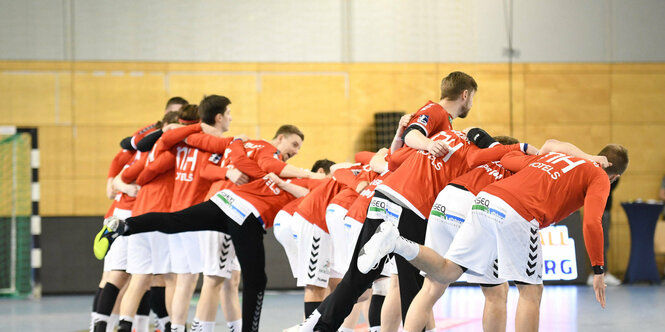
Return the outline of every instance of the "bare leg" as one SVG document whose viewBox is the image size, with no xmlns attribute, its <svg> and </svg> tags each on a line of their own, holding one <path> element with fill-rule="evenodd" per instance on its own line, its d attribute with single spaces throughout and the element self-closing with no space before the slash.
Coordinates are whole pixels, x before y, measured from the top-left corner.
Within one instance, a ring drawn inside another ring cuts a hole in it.
<svg viewBox="0 0 665 332">
<path fill-rule="evenodd" d="M 126 282 L 130 279 L 130 275 L 123 271 L 110 271 L 108 277 L 108 281 L 120 289 L 113 308 L 112 314 L 116 314 L 116 315 L 120 313 L 120 308 L 121 302 L 127 289 L 128 283 Z"/>
<path fill-rule="evenodd" d="M 463 271 L 461 267 L 454 263 L 444 258 L 432 249 L 419 244 L 419 251 L 417 256 L 413 260 L 409 261 L 415 267 L 426 273 L 429 278 L 442 284 L 449 284 L 457 280 L 462 275 Z"/>
<path fill-rule="evenodd" d="M 381 316 L 381 332 L 397 332 L 401 324 L 401 309 L 398 275 L 391 275 L 390 286 L 382 307 Z"/>
<path fill-rule="evenodd" d="M 137 311 L 140 302 L 143 296 L 150 286 L 152 275 L 148 274 L 134 274 L 131 278 L 128 286 L 120 306 L 120 315 L 134 317 Z"/>
<path fill-rule="evenodd" d="M 434 327 L 432 309 L 437 300 L 441 297 L 447 288 L 449 284 L 442 284 L 435 281 L 428 277 L 426 277 L 424 281 L 423 286 L 410 305 L 406 320 L 404 327 L 404 331 L 421 331 L 427 324 L 427 329 L 430 329 Z"/>
<path fill-rule="evenodd" d="M 507 282 L 500 285 L 489 287 L 481 287 L 482 290 L 485 297 L 485 303 L 483 315 L 483 332 L 502 332 L 506 330 L 507 311 L 506 307 L 507 297 L 509 287 Z"/>
<path fill-rule="evenodd" d="M 165 287 L 165 301 L 167 309 L 170 317 L 173 314 L 172 307 L 176 284 L 176 274 L 169 273 L 164 275 L 163 274 L 163 278 Z"/>
<path fill-rule="evenodd" d="M 239 294 L 238 292 L 241 275 L 241 271 L 233 271 L 230 279 L 228 279 L 224 282 L 220 291 L 221 303 L 222 312 L 227 322 L 232 322 L 242 319 L 242 314 L 239 299 Z"/>
<path fill-rule="evenodd" d="M 199 275 L 197 274 L 178 274 L 176 280 L 176 286 L 173 298 L 171 318 L 172 325 L 185 325 L 187 320 L 191 299 L 193 295 Z"/>
<path fill-rule="evenodd" d="M 210 322 L 214 322 L 216 318 L 217 307 L 220 301 L 220 292 L 225 278 L 214 276 L 210 276 L 204 275 L 199 301 L 196 308 L 195 316 L 199 321 Z"/>
<path fill-rule="evenodd" d="M 518 284 L 519 296 L 515 325 L 516 332 L 522 332 L 537 331 L 539 327 L 539 309 L 542 296 L 543 286 L 542 284 Z"/>
</svg>

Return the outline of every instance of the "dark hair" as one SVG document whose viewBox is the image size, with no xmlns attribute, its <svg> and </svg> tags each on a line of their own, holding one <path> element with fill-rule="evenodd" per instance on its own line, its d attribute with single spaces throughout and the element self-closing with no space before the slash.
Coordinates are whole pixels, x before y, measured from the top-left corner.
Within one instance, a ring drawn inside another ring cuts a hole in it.
<svg viewBox="0 0 665 332">
<path fill-rule="evenodd" d="M 304 135 L 296 126 L 286 124 L 288 125 L 282 125 L 276 132 L 273 138 L 274 139 L 278 137 L 280 135 L 287 135 L 294 134 L 298 135 L 304 142 Z"/>
<path fill-rule="evenodd" d="M 155 124 L 156 129 L 160 129 L 164 126 L 168 124 L 174 123 L 178 123 L 180 111 L 176 112 L 169 112 L 164 114 L 163 118 Z"/>
<path fill-rule="evenodd" d="M 190 104 L 185 106 L 178 112 L 179 120 L 183 120 L 181 122 L 189 124 L 190 123 L 196 122 L 200 119 L 199 116 L 199 111 L 197 105 L 193 104 Z"/>
<path fill-rule="evenodd" d="M 165 108 L 167 108 L 171 105 L 175 104 L 179 104 L 183 106 L 185 106 L 189 104 L 188 101 L 181 97 L 177 96 L 169 99 L 166 104 Z"/>
<path fill-rule="evenodd" d="M 231 102 L 227 97 L 216 95 L 212 95 L 208 96 L 204 96 L 199 105 L 200 118 L 202 122 L 211 125 L 215 125 L 215 116 L 218 114 L 222 114 L 226 111 L 227 107 Z"/>
<path fill-rule="evenodd" d="M 327 159 L 320 159 L 322 160 L 317 160 L 312 167 L 311 171 L 316 173 L 319 169 L 323 169 L 326 175 L 330 173 L 330 167 L 336 163 L 332 161 Z"/>
<path fill-rule="evenodd" d="M 496 136 L 492 137 L 498 142 L 503 145 L 507 145 L 518 144 L 519 142 L 517 139 L 509 136 Z"/>
<path fill-rule="evenodd" d="M 467 74 L 462 72 L 457 71 L 451 73 L 442 80 L 441 85 L 441 100 L 445 99 L 452 100 L 457 100 L 462 94 L 464 90 L 469 90 L 469 92 L 478 90 L 478 86 L 475 80 L 471 76 Z"/>
<path fill-rule="evenodd" d="M 613 174 L 620 175 L 624 173 L 627 168 L 629 162 L 628 153 L 626 148 L 618 144 L 607 144 L 597 155 L 605 156 L 612 165 L 604 169 L 609 174 Z"/>
</svg>

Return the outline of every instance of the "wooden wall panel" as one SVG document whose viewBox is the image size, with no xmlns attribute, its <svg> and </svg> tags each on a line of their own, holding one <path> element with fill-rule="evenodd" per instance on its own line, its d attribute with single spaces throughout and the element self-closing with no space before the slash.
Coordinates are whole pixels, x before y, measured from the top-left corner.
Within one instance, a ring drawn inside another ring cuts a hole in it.
<svg viewBox="0 0 665 332">
<path fill-rule="evenodd" d="M 185 74 L 168 74 L 169 90 L 169 96 L 180 96 L 186 99 L 191 103 L 195 104 L 199 104 L 204 95 L 218 94 L 228 97 L 232 103 L 230 107 L 233 121 L 233 124 L 249 125 L 257 123 L 259 114 L 258 105 L 258 97 L 259 79 L 257 74 L 250 74 L 217 73 L 211 74 L 205 73 L 199 74 L 189 73 Z"/>
<path fill-rule="evenodd" d="M 51 73 L 45 73 L 41 72 L 33 73 L 9 72 L 0 74 L 0 98 L 3 102 L 3 105 L 0 109 L 0 123 L 12 125 L 40 125 L 53 123 L 55 114 L 56 94 L 56 77 L 55 72 Z"/>
<path fill-rule="evenodd" d="M 611 99 L 612 111 L 612 120 L 617 123 L 628 124 L 652 124 L 654 123 L 665 124 L 665 113 L 662 106 L 665 105 L 665 94 L 663 90 L 665 86 L 665 73 L 661 72 L 642 73 L 624 73 L 620 72 L 612 74 L 612 95 Z"/>
<path fill-rule="evenodd" d="M 164 75 L 160 73 L 112 71 L 113 72 L 99 71 L 90 73 L 78 73 L 74 75 L 73 90 L 75 100 L 74 113 L 74 121 L 81 125 L 127 125 L 153 122 L 160 119 L 163 113 L 165 102 L 168 98 L 165 90 Z"/>
<path fill-rule="evenodd" d="M 569 142 L 574 144 L 587 153 L 594 154 L 600 151 L 610 140 L 610 126 L 601 124 L 575 124 L 563 125 L 541 124 L 527 126 L 526 139 L 528 143 L 540 147 L 548 139 L 556 139 L 562 141 Z"/>
<path fill-rule="evenodd" d="M 665 124 L 645 125 L 617 124 L 612 126 L 612 142 L 624 145 L 628 150 L 630 163 L 628 172 L 656 172 L 660 174 L 663 172 L 663 165 L 665 165 L 665 153 L 662 149 L 662 145 L 659 139 L 653 139 L 661 136 L 665 131 Z"/>
<path fill-rule="evenodd" d="M 355 125 L 373 123 L 373 114 L 380 110 L 393 110 L 397 109 L 393 96 L 396 96 L 394 80 L 394 76 L 389 72 L 351 71 L 349 75 L 349 97 L 350 95 L 349 107 L 350 123 Z"/>
<path fill-rule="evenodd" d="M 69 126 L 54 126 L 39 126 L 40 163 L 41 161 L 40 178 L 47 179 L 71 179 L 74 175 L 74 162 L 73 155 L 74 141 L 72 128 Z"/>
</svg>

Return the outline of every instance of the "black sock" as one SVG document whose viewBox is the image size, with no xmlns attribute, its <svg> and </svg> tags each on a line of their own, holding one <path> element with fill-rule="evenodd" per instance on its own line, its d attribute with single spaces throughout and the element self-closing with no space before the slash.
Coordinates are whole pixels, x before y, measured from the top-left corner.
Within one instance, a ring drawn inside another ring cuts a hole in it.
<svg viewBox="0 0 665 332">
<path fill-rule="evenodd" d="M 163 332 L 171 332 L 171 322 L 167 322 L 165 325 L 165 331 Z"/>
<path fill-rule="evenodd" d="M 163 318 L 168 316 L 168 314 L 165 303 L 165 287 L 151 287 L 150 292 L 150 308 L 154 311 L 158 318 Z"/>
<path fill-rule="evenodd" d="M 93 332 L 106 332 L 107 324 L 107 322 L 103 321 L 99 321 L 95 323 Z"/>
<path fill-rule="evenodd" d="M 92 312 L 96 312 L 97 306 L 99 301 L 100 295 L 103 289 L 104 288 L 98 287 L 98 290 L 97 290 L 93 299 L 93 303 Z"/>
<path fill-rule="evenodd" d="M 107 282 L 102 291 L 99 298 L 96 312 L 103 315 L 110 316 L 112 312 L 114 305 L 119 293 L 119 289 L 114 285 L 108 282 Z"/>
<path fill-rule="evenodd" d="M 136 314 L 139 315 L 148 316 L 150 312 L 150 306 L 149 302 L 150 296 L 150 291 L 146 291 L 140 301 Z"/>
<path fill-rule="evenodd" d="M 370 327 L 375 327 L 381 325 L 381 311 L 385 296 L 381 295 L 372 295 L 368 312 L 368 322 Z"/>
<path fill-rule="evenodd" d="M 120 320 L 119 323 L 118 327 L 117 332 L 131 332 L 132 328 L 132 322 L 124 320 Z"/>
<path fill-rule="evenodd" d="M 305 317 L 309 317 L 312 314 L 314 310 L 316 310 L 321 303 L 322 302 L 305 302 L 304 305 L 305 313 Z"/>
</svg>

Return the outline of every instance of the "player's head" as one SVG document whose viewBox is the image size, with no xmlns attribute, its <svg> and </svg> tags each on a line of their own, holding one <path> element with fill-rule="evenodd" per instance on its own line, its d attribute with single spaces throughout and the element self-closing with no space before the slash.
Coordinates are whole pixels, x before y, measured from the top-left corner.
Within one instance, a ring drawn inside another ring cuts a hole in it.
<svg viewBox="0 0 665 332">
<path fill-rule="evenodd" d="M 168 112 L 166 113 L 165 113 L 162 119 L 157 124 L 157 128 L 159 129 L 168 124 L 174 123 L 178 123 L 179 117 L 180 112 Z"/>
<path fill-rule="evenodd" d="M 457 116 L 461 118 L 465 118 L 472 107 L 473 101 L 473 97 L 478 89 L 478 86 L 475 80 L 469 75 L 462 72 L 457 71 L 451 73 L 442 80 L 441 85 L 441 100 L 459 101 L 461 107 L 461 111 Z"/>
<path fill-rule="evenodd" d="M 327 159 L 321 159 L 316 161 L 313 165 L 311 169 L 311 172 L 318 173 L 322 173 L 326 175 L 330 175 L 330 167 L 336 163 L 332 161 Z"/>
<path fill-rule="evenodd" d="M 517 139 L 509 136 L 494 136 L 493 139 L 503 145 L 507 145 L 518 144 L 519 142 Z"/>
<path fill-rule="evenodd" d="M 612 181 L 616 180 L 620 175 L 624 173 L 627 168 L 629 162 L 628 153 L 626 148 L 618 144 L 607 144 L 597 155 L 605 156 L 612 165 L 604 169 Z"/>
<path fill-rule="evenodd" d="M 183 107 L 189 104 L 188 101 L 181 97 L 176 96 L 169 99 L 166 104 L 165 109 L 165 113 L 173 112 L 177 112 L 178 111 Z"/>
<path fill-rule="evenodd" d="M 273 143 L 283 156 L 283 160 L 287 160 L 296 155 L 303 143 L 304 139 L 304 135 L 296 126 L 292 125 L 282 125 L 276 132 L 273 138 Z"/>
<path fill-rule="evenodd" d="M 199 113 L 197 105 L 190 104 L 183 107 L 178 113 L 179 117 L 178 121 L 179 123 L 188 125 L 191 124 L 198 123 L 200 119 L 199 117 Z"/>
<path fill-rule="evenodd" d="M 215 95 L 204 96 L 199 105 L 199 109 L 201 120 L 202 122 L 217 128 L 224 132 L 228 131 L 232 120 L 230 113 L 230 107 L 231 101 L 227 97 Z"/>
</svg>

